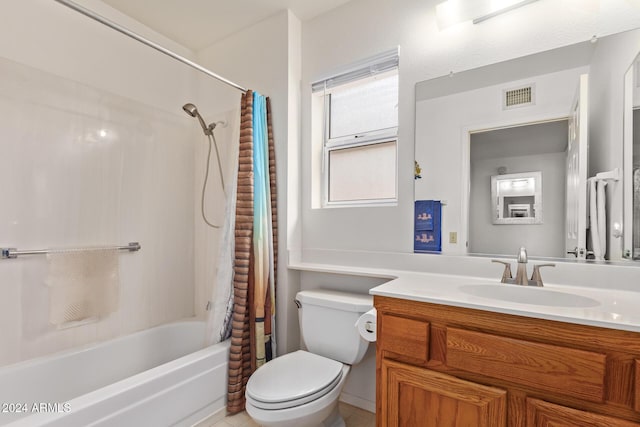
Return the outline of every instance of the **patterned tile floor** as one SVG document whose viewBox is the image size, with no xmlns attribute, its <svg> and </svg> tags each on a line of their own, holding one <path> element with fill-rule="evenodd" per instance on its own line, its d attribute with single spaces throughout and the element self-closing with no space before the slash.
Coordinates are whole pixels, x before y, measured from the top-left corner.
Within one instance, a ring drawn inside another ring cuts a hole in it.
<svg viewBox="0 0 640 427">
<path fill-rule="evenodd" d="M 345 419 L 346 427 L 375 427 L 375 414 L 341 402 L 339 404 L 340 411 Z M 259 427 L 244 411 L 242 413 L 227 417 L 209 426 L 211 427 Z"/>
</svg>

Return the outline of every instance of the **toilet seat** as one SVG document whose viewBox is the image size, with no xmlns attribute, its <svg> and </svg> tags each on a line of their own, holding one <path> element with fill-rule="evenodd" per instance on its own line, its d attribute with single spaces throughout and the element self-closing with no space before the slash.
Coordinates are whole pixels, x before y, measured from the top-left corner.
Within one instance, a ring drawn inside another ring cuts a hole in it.
<svg viewBox="0 0 640 427">
<path fill-rule="evenodd" d="M 247 401 L 257 408 L 269 410 L 292 408 L 318 399 L 325 395 L 335 388 L 342 378 L 344 364 L 309 352 L 299 350 L 272 360 L 258 370 L 250 377 L 246 390 Z"/>
</svg>

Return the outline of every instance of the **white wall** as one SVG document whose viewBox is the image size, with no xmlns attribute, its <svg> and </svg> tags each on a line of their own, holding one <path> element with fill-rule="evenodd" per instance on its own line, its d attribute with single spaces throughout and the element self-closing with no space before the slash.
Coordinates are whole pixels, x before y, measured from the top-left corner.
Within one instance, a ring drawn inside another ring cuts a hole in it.
<svg viewBox="0 0 640 427">
<path fill-rule="evenodd" d="M 537 155 L 485 159 L 473 161 L 471 180 L 469 227 L 469 252 L 514 256 L 525 241 L 528 255 L 540 257 L 564 257 L 565 242 L 564 238 L 565 210 L 565 185 L 566 153 L 549 153 Z M 507 167 L 507 173 L 515 173 L 533 171 L 542 171 L 542 201 L 543 223 L 531 225 L 493 225 L 491 191 L 491 176 L 496 175 L 499 166 Z"/>
<path fill-rule="evenodd" d="M 277 288 L 277 303 L 276 336 L 279 355 L 298 348 L 297 312 L 292 298 L 299 287 L 299 274 L 285 269 L 288 261 L 287 244 L 298 245 L 295 240 L 297 220 L 289 208 L 289 199 L 293 206 L 297 206 L 297 160 L 294 156 L 298 149 L 299 126 L 298 113 L 300 68 L 300 22 L 290 11 L 283 11 L 198 52 L 198 62 L 225 77 L 249 89 L 256 90 L 271 99 L 274 138 L 276 146 L 278 217 L 279 265 Z M 239 106 L 241 93 L 232 89 L 210 89 L 200 86 L 200 93 L 204 108 L 209 108 L 213 111 L 224 111 Z M 207 294 L 208 284 L 214 281 L 212 268 L 207 275 L 199 277 L 197 287 L 203 296 Z M 217 238 L 203 242 L 210 248 L 202 251 L 209 258 L 196 261 L 201 266 L 217 255 L 217 247 L 210 247 Z M 290 169 L 288 161 L 291 157 L 295 160 Z M 216 235 L 216 231 L 206 230 L 211 236 Z M 199 311 L 202 303 L 196 303 Z"/>
<path fill-rule="evenodd" d="M 0 366 L 9 363 L 108 338 L 193 315 L 193 147 L 191 137 L 192 122 L 181 112 L 182 99 L 193 90 L 193 72 L 172 60 L 54 2 L 37 0 L 3 3 L 0 19 L 0 48 L 2 83 L 0 87 L 0 166 L 5 177 L 0 192 L 3 208 L 0 214 L 0 245 L 27 249 L 122 244 L 136 240 L 142 244 L 142 251 L 120 256 L 120 302 L 118 311 L 98 322 L 59 331 L 48 323 L 47 258 L 35 256 L 0 261 L 0 284 L 3 290 L 0 307 Z M 86 1 L 99 12 L 187 55 L 188 51 L 151 32 L 96 1 Z M 107 129 L 106 138 L 97 137 L 99 129 Z"/>
<path fill-rule="evenodd" d="M 482 88 L 438 98 L 423 100 L 416 103 L 416 141 L 415 158 L 422 167 L 422 178 L 415 183 L 415 200 L 444 200 L 447 204 L 443 207 L 442 221 L 443 253 L 462 254 L 468 252 L 465 243 L 468 239 L 468 226 L 467 215 L 469 168 L 469 131 L 479 130 L 550 119 L 567 118 L 580 74 L 588 72 L 586 66 Z M 500 102 L 503 89 L 515 87 L 535 82 L 536 101 L 534 105 L 507 110 L 503 110 Z M 448 243 L 449 232 L 458 232 L 458 244 Z M 531 244 L 527 241 L 519 243 L 517 247 Z"/>
<path fill-rule="evenodd" d="M 640 20 L 640 10 L 624 0 L 601 2 L 593 0 L 566 0 L 559 2 L 537 2 L 478 25 L 462 24 L 441 32 L 436 29 L 434 12 L 435 0 L 355 0 L 303 24 L 303 75 L 302 88 L 303 112 L 302 167 L 304 171 L 302 208 L 303 230 L 303 248 L 313 248 L 402 252 L 412 252 L 414 105 L 414 86 L 416 82 L 446 74 L 451 70 L 460 71 L 590 39 L 593 34 L 602 35 L 637 27 Z M 332 209 L 311 209 L 311 197 L 308 191 L 311 187 L 310 118 L 310 82 L 330 74 L 334 70 L 358 60 L 397 46 L 401 46 L 400 67 L 398 167 L 399 171 L 399 203 L 397 207 L 367 209 L 367 216 L 358 208 Z"/>
<path fill-rule="evenodd" d="M 589 135 L 589 176 L 593 176 L 597 173 L 611 170 L 617 167 L 622 168 L 623 144 L 623 118 L 624 76 L 640 50 L 640 29 L 611 37 L 601 41 L 592 59 L 589 84 L 589 112 L 590 116 Z M 607 259 L 622 259 L 622 239 L 613 237 L 613 223 L 623 224 L 623 187 L 621 182 L 615 183 L 611 182 L 607 187 L 608 216 L 607 221 L 608 238 L 607 249 Z"/>
</svg>

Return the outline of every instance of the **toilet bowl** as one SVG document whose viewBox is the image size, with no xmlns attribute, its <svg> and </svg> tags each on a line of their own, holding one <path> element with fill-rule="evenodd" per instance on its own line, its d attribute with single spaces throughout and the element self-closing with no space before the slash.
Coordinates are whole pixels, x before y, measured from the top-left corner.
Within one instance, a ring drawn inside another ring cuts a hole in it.
<svg viewBox="0 0 640 427">
<path fill-rule="evenodd" d="M 251 386 L 247 385 L 246 402 L 247 413 L 261 426 L 296 427 L 314 427 L 318 426 L 335 427 L 344 427 L 344 422 L 337 409 L 339 396 L 351 366 L 303 351 L 297 351 L 273 360 L 281 363 L 277 365 L 269 365 L 269 369 L 259 369 L 250 379 Z M 327 363 L 316 363 L 310 357 L 321 358 L 328 362 L 334 362 L 334 367 Z"/>
<path fill-rule="evenodd" d="M 247 384 L 245 396 L 247 413 L 260 425 L 268 427 L 345 427 L 344 421 L 338 410 L 338 400 L 351 366 L 361 360 L 369 345 L 358 333 L 355 324 L 356 319 L 372 307 L 371 296 L 323 290 L 299 292 L 296 298 L 299 308 L 299 315 L 302 337 L 309 351 L 301 350 L 284 355 L 268 362 L 253 373 Z"/>
</svg>

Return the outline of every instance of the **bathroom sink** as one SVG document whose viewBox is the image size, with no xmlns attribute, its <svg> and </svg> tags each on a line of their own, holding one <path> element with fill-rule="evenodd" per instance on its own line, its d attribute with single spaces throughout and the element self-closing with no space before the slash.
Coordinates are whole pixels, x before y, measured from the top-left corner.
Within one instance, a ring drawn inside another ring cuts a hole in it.
<svg viewBox="0 0 640 427">
<path fill-rule="evenodd" d="M 542 306 L 565 307 L 582 308 L 599 306 L 601 304 L 594 299 L 574 294 L 551 290 L 545 288 L 518 286 L 520 285 L 501 284 L 499 285 L 488 284 L 484 285 L 464 285 L 459 287 L 460 291 L 469 295 L 490 299 L 526 304 Z"/>
</svg>

